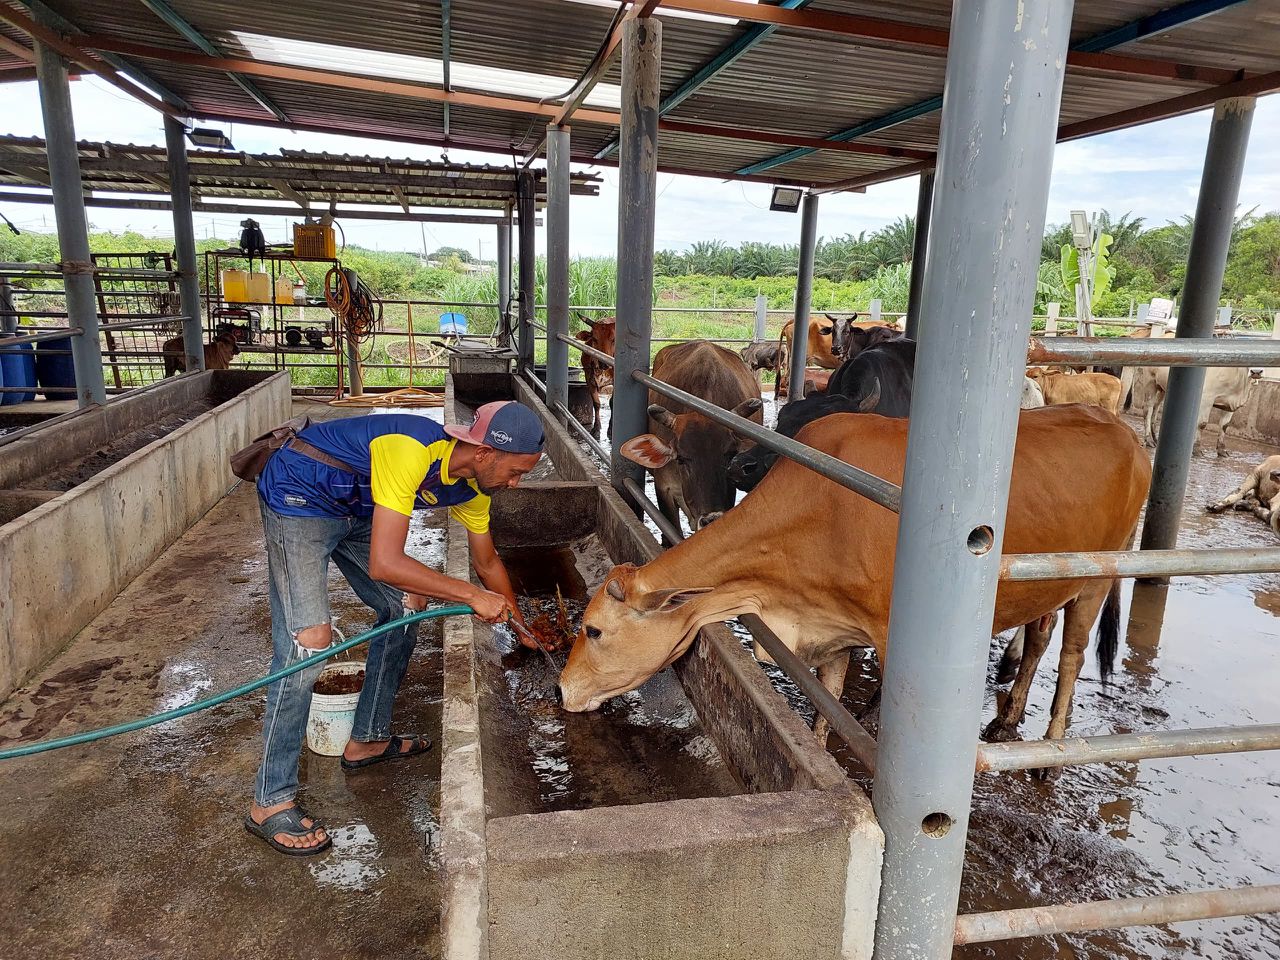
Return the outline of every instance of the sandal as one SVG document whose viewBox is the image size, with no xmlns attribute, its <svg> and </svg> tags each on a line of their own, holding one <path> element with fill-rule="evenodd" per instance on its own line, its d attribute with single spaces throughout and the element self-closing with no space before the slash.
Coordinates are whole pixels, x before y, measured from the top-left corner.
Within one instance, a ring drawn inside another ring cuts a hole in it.
<svg viewBox="0 0 1280 960">
<path fill-rule="evenodd" d="M 321 824 L 313 818 L 313 824 L 309 827 L 303 825 L 302 820 L 310 817 L 296 805 L 271 815 L 260 824 L 247 815 L 244 821 L 245 828 L 249 833 L 262 839 L 279 852 L 289 856 L 312 856 L 329 849 L 332 845 L 332 837 L 327 834 L 323 841 L 312 846 L 303 846 L 297 847 L 284 844 L 275 839 L 275 834 L 284 834 L 291 837 L 304 838 L 307 834 L 323 828 Z"/>
<path fill-rule="evenodd" d="M 408 758 L 429 751 L 433 742 L 428 738 L 415 735 L 403 736 L 392 736 L 383 752 L 360 760 L 349 760 L 344 756 L 341 760 L 342 769 L 352 771 L 386 761 Z"/>
</svg>

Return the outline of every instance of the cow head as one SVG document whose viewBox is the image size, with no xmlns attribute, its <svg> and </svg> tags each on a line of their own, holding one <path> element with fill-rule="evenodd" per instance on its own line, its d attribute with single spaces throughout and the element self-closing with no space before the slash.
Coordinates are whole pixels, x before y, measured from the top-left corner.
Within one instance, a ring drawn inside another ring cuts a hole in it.
<svg viewBox="0 0 1280 960">
<path fill-rule="evenodd" d="M 571 712 L 593 711 L 610 698 L 635 689 L 686 652 L 699 626 L 713 618 L 699 600 L 713 591 L 710 587 L 646 590 L 638 582 L 639 569 L 627 563 L 612 569 L 604 586 L 590 601 L 583 615 L 582 626 L 558 683 L 564 708 Z"/>
<path fill-rule="evenodd" d="M 856 350 L 851 354 L 847 352 L 850 346 L 851 332 L 859 328 L 852 326 L 860 314 L 855 313 L 845 316 L 841 316 L 825 313 L 824 317 L 831 322 L 832 330 L 831 348 L 834 354 L 842 359 L 849 359 L 852 355 L 856 355 Z"/>
<path fill-rule="evenodd" d="M 802 427 L 815 420 L 838 413 L 872 412 L 880 402 L 881 394 L 879 379 L 874 377 L 865 392 L 857 399 L 838 394 L 811 397 L 786 404 L 778 414 L 777 432 L 793 439 Z M 728 479 L 733 486 L 745 492 L 752 491 L 780 456 L 774 451 L 759 445 L 752 444 L 734 457 L 728 466 Z"/>
<path fill-rule="evenodd" d="M 655 472 L 666 470 L 674 471 L 676 496 L 684 513 L 695 521 L 695 526 L 699 528 L 734 505 L 734 487 L 726 480 L 729 462 L 749 443 L 725 427 L 697 413 L 674 414 L 656 403 L 648 408 L 653 433 L 640 435 L 622 445 L 621 454 L 627 459 Z M 762 409 L 762 401 L 754 396 L 739 403 L 731 412 L 749 418 Z"/>
<path fill-rule="evenodd" d="M 236 356 L 241 352 L 233 331 L 224 331 L 217 336 L 214 342 L 226 345 L 230 350 L 232 356 Z"/>
<path fill-rule="evenodd" d="M 585 342 L 610 356 L 614 356 L 616 344 L 616 326 L 614 317 L 606 317 L 598 320 L 594 320 L 580 313 L 576 313 L 577 319 L 589 328 L 590 338 Z"/>
</svg>

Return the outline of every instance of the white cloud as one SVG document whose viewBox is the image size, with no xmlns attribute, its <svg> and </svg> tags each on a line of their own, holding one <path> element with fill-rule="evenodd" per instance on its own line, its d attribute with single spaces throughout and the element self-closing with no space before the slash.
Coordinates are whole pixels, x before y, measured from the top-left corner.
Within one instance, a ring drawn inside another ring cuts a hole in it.
<svg viewBox="0 0 1280 960">
<path fill-rule="evenodd" d="M 1208 111 L 1057 147 L 1047 217 L 1049 223 L 1064 223 L 1071 208 L 1107 209 L 1114 214 L 1131 212 L 1155 226 L 1194 212 L 1210 117 Z M 769 186 L 660 174 L 656 246 L 681 249 L 698 240 L 797 242 L 800 216 L 768 211 Z M 77 134 L 81 139 L 156 144 L 164 143 L 160 116 L 93 77 L 72 84 Z M 915 211 L 917 180 L 913 178 L 870 188 L 865 194 L 826 195 L 820 203 L 819 234 L 827 236 L 870 230 Z M 345 221 L 348 242 L 376 248 L 413 251 L 452 244 L 494 255 L 493 229 L 479 226 Z M 1242 209 L 1280 210 L 1280 96 L 1259 100 L 1240 199 Z M 231 131 L 237 149 L 264 153 L 286 148 L 439 159 L 440 149 L 343 136 L 300 133 L 237 125 Z M 574 254 L 612 254 L 616 246 L 617 169 L 600 166 L 601 196 L 573 198 L 570 248 Z M 35 83 L 7 85 L 6 122 L 12 135 L 43 135 Z M 132 229 L 159 236 L 171 234 L 170 216 L 165 212 L 89 210 L 91 222 L 100 229 Z M 53 229 L 51 208 L 6 202 L 0 208 L 22 228 Z M 238 236 L 237 216 L 196 214 L 198 235 Z M 269 240 L 287 240 L 290 218 L 261 218 Z M 502 163 L 502 158 L 453 150 L 450 159 Z"/>
</svg>

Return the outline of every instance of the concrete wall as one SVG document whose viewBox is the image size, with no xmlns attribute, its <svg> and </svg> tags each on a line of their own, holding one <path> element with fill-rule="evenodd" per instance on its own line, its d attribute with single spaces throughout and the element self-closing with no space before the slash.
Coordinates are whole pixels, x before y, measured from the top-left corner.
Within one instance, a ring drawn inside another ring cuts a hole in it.
<svg viewBox="0 0 1280 960">
<path fill-rule="evenodd" d="M 484 823 L 480 755 L 473 664 L 446 644 L 445 711 L 442 782 L 442 849 L 446 878 L 444 937 L 446 960 L 577 960 L 581 958 L 723 958 L 735 960 L 870 958 L 884 840 L 866 796 L 855 788 L 726 627 L 706 628 L 676 669 L 683 688 L 747 795 L 488 819 Z M 528 387 L 515 378 L 514 394 L 542 416 L 552 460 L 570 499 L 581 499 L 586 481 L 596 489 L 595 532 L 615 562 L 647 563 L 661 550 L 648 531 Z M 450 563 L 467 569 L 453 554 L 466 548 L 458 530 L 451 529 Z M 448 387 L 446 417 L 454 404 Z"/>
<path fill-rule="evenodd" d="M 1280 445 L 1280 380 L 1266 378 L 1250 382 L 1248 401 L 1244 408 L 1237 412 L 1228 428 L 1228 436 L 1235 436 L 1272 445 Z"/>
<path fill-rule="evenodd" d="M 881 851 L 880 831 L 855 801 L 816 790 L 693 800 L 495 819 L 488 822 L 490 957 L 526 960 L 605 958 L 612 960 L 816 960 L 870 957 Z"/>
<path fill-rule="evenodd" d="M 11 476 L 33 476 L 52 468 L 72 450 L 88 451 L 150 420 L 181 409 L 195 396 L 229 399 L 66 492 L 55 495 L 0 528 L 0 700 L 63 647 L 165 549 L 222 497 L 235 481 L 227 462 L 228 454 L 289 417 L 290 401 L 288 375 L 256 376 L 245 372 L 215 371 L 171 381 L 171 389 L 148 391 L 147 402 L 112 414 L 113 403 L 87 417 L 71 419 L 34 433 L 0 450 L 0 461 Z"/>
</svg>

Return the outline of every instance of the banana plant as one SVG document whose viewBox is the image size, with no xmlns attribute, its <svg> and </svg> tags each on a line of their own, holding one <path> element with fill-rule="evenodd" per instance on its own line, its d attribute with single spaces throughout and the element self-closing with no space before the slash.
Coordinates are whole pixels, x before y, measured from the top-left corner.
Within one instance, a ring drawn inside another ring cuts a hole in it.
<svg viewBox="0 0 1280 960">
<path fill-rule="evenodd" d="M 1090 310 L 1094 310 L 1109 290 L 1116 274 L 1116 268 L 1109 264 L 1109 251 L 1114 238 L 1108 233 L 1100 233 L 1096 238 L 1093 245 Z M 1070 243 L 1061 246 L 1060 272 L 1065 291 L 1073 291 L 1080 280 L 1079 251 Z"/>
</svg>

